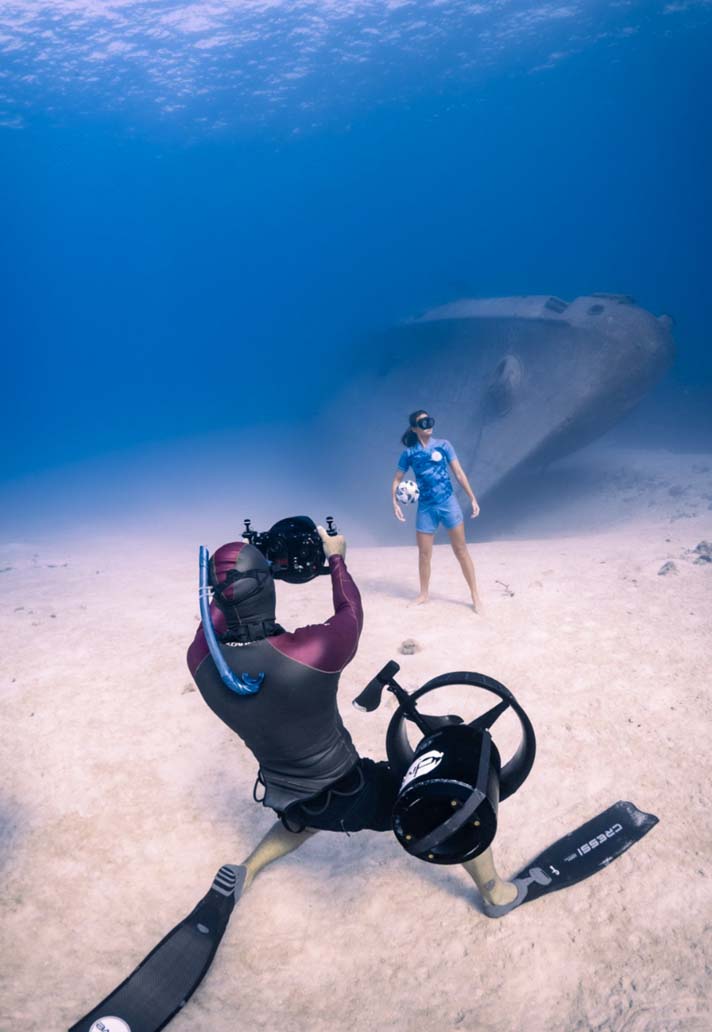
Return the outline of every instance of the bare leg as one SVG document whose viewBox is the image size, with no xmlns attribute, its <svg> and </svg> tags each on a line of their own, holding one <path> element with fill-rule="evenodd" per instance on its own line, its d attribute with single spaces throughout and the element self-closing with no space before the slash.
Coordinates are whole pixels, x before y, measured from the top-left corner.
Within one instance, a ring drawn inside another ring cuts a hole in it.
<svg viewBox="0 0 712 1032">
<path fill-rule="evenodd" d="M 259 843 L 250 855 L 241 863 L 247 870 L 244 888 L 247 889 L 255 877 L 264 867 L 288 854 L 299 847 L 317 831 L 308 828 L 298 833 L 289 832 L 281 822 L 276 822 Z"/>
<path fill-rule="evenodd" d="M 473 879 L 486 902 L 498 906 L 510 903 L 516 898 L 518 890 L 514 883 L 502 880 L 497 873 L 494 865 L 491 848 L 488 847 L 481 855 L 461 865 Z"/>
<path fill-rule="evenodd" d="M 453 550 L 459 562 L 470 591 L 473 607 L 476 612 L 481 609 L 481 601 L 478 594 L 474 566 L 469 553 L 465 536 L 464 523 L 459 524 L 448 531 Z"/>
<path fill-rule="evenodd" d="M 418 531 L 417 530 L 416 535 L 419 554 L 419 569 L 420 593 L 413 604 L 422 604 L 428 601 L 428 595 L 431 570 L 431 564 L 434 536 L 435 535 Z"/>
</svg>

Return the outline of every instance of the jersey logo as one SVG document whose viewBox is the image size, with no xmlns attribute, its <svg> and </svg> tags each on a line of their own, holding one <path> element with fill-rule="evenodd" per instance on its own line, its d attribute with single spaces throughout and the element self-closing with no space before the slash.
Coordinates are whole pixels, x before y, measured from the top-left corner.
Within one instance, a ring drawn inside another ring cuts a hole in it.
<svg viewBox="0 0 712 1032">
<path fill-rule="evenodd" d="M 443 456 L 441 452 L 435 449 L 432 453 L 432 457 L 433 461 L 437 462 L 441 461 Z"/>
</svg>

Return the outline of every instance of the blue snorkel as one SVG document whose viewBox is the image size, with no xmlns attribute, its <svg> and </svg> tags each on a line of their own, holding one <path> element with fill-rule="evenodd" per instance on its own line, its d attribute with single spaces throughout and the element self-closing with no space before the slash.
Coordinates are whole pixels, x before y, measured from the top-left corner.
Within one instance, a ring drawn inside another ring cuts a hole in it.
<svg viewBox="0 0 712 1032">
<path fill-rule="evenodd" d="M 199 605 L 204 635 L 212 658 L 223 682 L 227 688 L 239 695 L 252 695 L 258 692 L 264 680 L 264 673 L 259 673 L 256 678 L 244 673 L 241 678 L 231 670 L 224 658 L 215 634 L 210 613 L 210 597 L 212 589 L 210 585 L 209 574 L 209 564 L 210 556 L 206 546 L 201 545 L 199 551 Z"/>
</svg>

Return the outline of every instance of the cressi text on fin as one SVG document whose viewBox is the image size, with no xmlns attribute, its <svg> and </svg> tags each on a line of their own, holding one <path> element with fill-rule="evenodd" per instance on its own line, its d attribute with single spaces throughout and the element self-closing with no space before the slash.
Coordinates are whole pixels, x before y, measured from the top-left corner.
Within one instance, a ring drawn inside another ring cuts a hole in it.
<svg viewBox="0 0 712 1032">
<path fill-rule="evenodd" d="M 566 835 L 550 846 L 528 864 L 513 880 L 518 890 L 517 896 L 511 903 L 499 906 L 484 902 L 485 913 L 491 917 L 501 917 L 522 904 L 575 884 L 589 877 L 605 867 L 643 837 L 659 821 L 656 816 L 640 811 L 631 802 L 619 801 L 572 832 Z"/>
</svg>

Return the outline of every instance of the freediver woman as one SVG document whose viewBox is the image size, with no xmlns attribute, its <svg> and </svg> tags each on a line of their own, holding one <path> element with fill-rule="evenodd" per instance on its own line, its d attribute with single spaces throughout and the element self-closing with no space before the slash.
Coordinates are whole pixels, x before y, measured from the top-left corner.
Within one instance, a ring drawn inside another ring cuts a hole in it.
<svg viewBox="0 0 712 1032">
<path fill-rule="evenodd" d="M 400 522 L 405 522 L 405 517 L 396 497 L 396 492 L 409 467 L 413 469 L 419 491 L 419 497 L 416 521 L 416 535 L 419 557 L 420 592 L 413 604 L 419 605 L 428 601 L 434 536 L 440 523 L 444 525 L 470 591 L 474 612 L 481 611 L 481 601 L 478 593 L 474 566 L 467 547 L 462 510 L 454 494 L 448 467 L 452 469 L 456 478 L 468 496 L 471 506 L 471 518 L 476 518 L 480 511 L 476 498 L 452 445 L 447 439 L 433 438 L 434 418 L 422 409 L 410 413 L 408 428 L 401 438 L 404 449 L 399 459 L 391 490 L 394 515 Z"/>
</svg>

